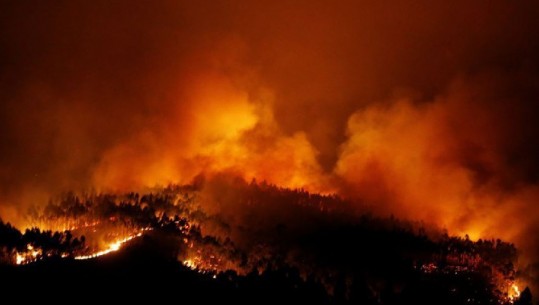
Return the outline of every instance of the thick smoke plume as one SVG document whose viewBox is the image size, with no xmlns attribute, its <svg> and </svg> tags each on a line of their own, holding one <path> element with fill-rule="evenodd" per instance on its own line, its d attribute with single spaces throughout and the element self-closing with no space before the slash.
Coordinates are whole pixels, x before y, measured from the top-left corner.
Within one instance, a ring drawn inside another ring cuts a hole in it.
<svg viewBox="0 0 539 305">
<path fill-rule="evenodd" d="M 0 12 L 0 216 L 21 226 L 26 224 L 17 216 L 33 204 L 46 203 L 51 195 L 70 190 L 126 191 L 173 183 L 188 183 L 201 175 L 224 173 L 314 192 L 335 193 L 357 200 L 359 208 L 425 221 L 471 237 L 501 237 L 517 243 L 529 260 L 539 251 L 536 234 L 539 212 L 535 204 L 539 198 L 539 128 L 535 121 L 539 114 L 538 7 L 534 0 L 511 3 L 504 1 L 432 1 L 379 3 L 375 1 L 295 1 L 287 3 L 271 1 L 157 1 L 90 1 L 3 1 Z"/>
</svg>

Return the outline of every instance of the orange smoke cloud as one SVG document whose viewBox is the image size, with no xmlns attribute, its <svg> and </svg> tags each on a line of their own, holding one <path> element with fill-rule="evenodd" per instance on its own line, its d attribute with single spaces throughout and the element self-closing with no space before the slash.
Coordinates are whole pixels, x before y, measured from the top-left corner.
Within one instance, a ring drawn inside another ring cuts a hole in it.
<svg viewBox="0 0 539 305">
<path fill-rule="evenodd" d="M 500 79 L 491 75 L 460 79 L 454 82 L 446 92 L 430 102 L 416 104 L 409 98 L 398 98 L 389 102 L 367 107 L 354 113 L 348 121 L 348 139 L 341 149 L 340 157 L 335 169 L 335 174 L 342 179 L 341 193 L 362 200 L 374 210 L 384 214 L 393 214 L 398 217 L 415 219 L 445 227 L 453 234 L 468 235 L 472 238 L 502 238 L 515 242 L 520 246 L 532 248 L 538 246 L 529 239 L 536 228 L 535 224 L 539 219 L 539 213 L 529 206 L 539 199 L 539 184 L 526 180 L 517 163 L 508 154 L 525 148 L 528 143 L 518 143 L 518 133 L 522 131 L 520 124 L 528 124 L 521 114 L 529 108 L 517 104 L 510 97 L 501 98 Z M 522 121 L 508 124 L 516 113 Z"/>
<path fill-rule="evenodd" d="M 187 94 L 179 94 L 183 99 L 174 106 L 168 118 L 135 136 L 127 142 L 121 143 L 106 152 L 94 175 L 94 185 L 100 189 L 111 190 L 122 190 L 174 183 L 190 183 L 195 176 L 202 174 L 210 175 L 222 172 L 229 172 L 247 179 L 258 179 L 293 188 L 308 188 L 314 190 L 328 190 L 330 186 L 322 184 L 322 171 L 316 160 L 316 150 L 307 139 L 305 133 L 299 132 L 288 136 L 281 132 L 273 117 L 271 94 L 264 90 L 258 96 L 250 97 L 247 91 L 234 86 L 230 80 L 214 72 L 189 78 Z"/>
</svg>

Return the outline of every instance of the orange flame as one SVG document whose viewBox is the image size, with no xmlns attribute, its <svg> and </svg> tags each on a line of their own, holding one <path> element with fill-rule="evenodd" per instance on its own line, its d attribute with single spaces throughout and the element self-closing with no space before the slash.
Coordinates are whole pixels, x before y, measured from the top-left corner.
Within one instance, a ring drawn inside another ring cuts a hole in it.
<svg viewBox="0 0 539 305">
<path fill-rule="evenodd" d="M 518 286 L 514 283 L 513 282 L 510 286 L 508 293 L 508 297 L 510 302 L 512 303 L 517 300 L 520 296 L 521 293 Z"/>
<path fill-rule="evenodd" d="M 124 238 L 117 240 L 111 243 L 103 250 L 87 255 L 75 256 L 74 259 L 79 260 L 83 260 L 90 259 L 106 255 L 110 253 L 115 252 L 121 249 L 121 247 L 130 241 L 138 237 L 142 236 L 144 230 L 145 231 L 149 229 L 144 229 L 140 231 L 142 232 L 136 233 L 138 234 L 128 236 Z"/>
</svg>

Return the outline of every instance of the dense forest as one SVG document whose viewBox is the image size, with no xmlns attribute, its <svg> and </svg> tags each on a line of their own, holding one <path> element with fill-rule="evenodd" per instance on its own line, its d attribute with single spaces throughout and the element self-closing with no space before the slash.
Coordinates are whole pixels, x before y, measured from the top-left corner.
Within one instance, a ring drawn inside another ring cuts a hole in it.
<svg viewBox="0 0 539 305">
<path fill-rule="evenodd" d="M 216 179 L 182 186 L 176 185 L 152 189 L 146 192 L 121 194 L 69 193 L 28 210 L 27 219 L 30 228 L 23 232 L 4 222 L 0 222 L 0 261 L 4 277 L 41 276 L 51 273 L 71 277 L 96 276 L 111 280 L 118 276 L 124 281 L 146 282 L 146 287 L 179 284 L 184 292 L 207 291 L 212 298 L 251 302 L 254 298 L 277 301 L 290 300 L 326 304 L 532 304 L 530 290 L 516 291 L 518 272 L 514 267 L 518 254 L 514 245 L 500 240 L 471 240 L 467 237 L 450 236 L 443 230 L 391 217 L 379 217 L 350 208 L 353 204 L 334 195 L 311 194 L 303 190 L 292 190 L 254 181 L 250 183 L 236 179 Z M 96 255 L 118 240 L 128 240 L 119 252 L 109 256 Z M 174 279 L 165 283 L 163 276 Z M 161 279 L 147 282 L 148 277 Z"/>
</svg>

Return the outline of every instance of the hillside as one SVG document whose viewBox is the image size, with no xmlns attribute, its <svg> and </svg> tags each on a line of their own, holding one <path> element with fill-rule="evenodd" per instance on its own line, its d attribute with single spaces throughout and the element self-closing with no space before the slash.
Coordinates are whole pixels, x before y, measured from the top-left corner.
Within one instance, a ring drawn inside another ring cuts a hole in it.
<svg viewBox="0 0 539 305">
<path fill-rule="evenodd" d="M 3 263 L 2 277 L 8 282 L 21 283 L 34 288 L 51 285 L 50 278 L 67 290 L 90 289 L 100 296 L 109 293 L 125 299 L 124 290 L 113 288 L 124 284 L 138 293 L 127 298 L 143 295 L 158 297 L 166 291 L 196 297 L 240 302 L 281 301 L 289 300 L 321 304 L 531 304 L 529 289 L 522 293 L 516 285 L 518 274 L 514 267 L 518 250 L 511 244 L 498 240 L 471 240 L 467 237 L 450 236 L 442 230 L 391 217 L 383 218 L 352 210 L 353 203 L 332 195 L 311 194 L 302 190 L 291 190 L 264 183 L 247 183 L 241 180 L 220 179 L 196 184 L 153 189 L 145 193 L 111 194 L 64 194 L 41 209 L 35 208 L 28 212 L 28 220 L 34 228 L 21 232 L 7 224 L 0 222 L 0 258 Z"/>
</svg>

